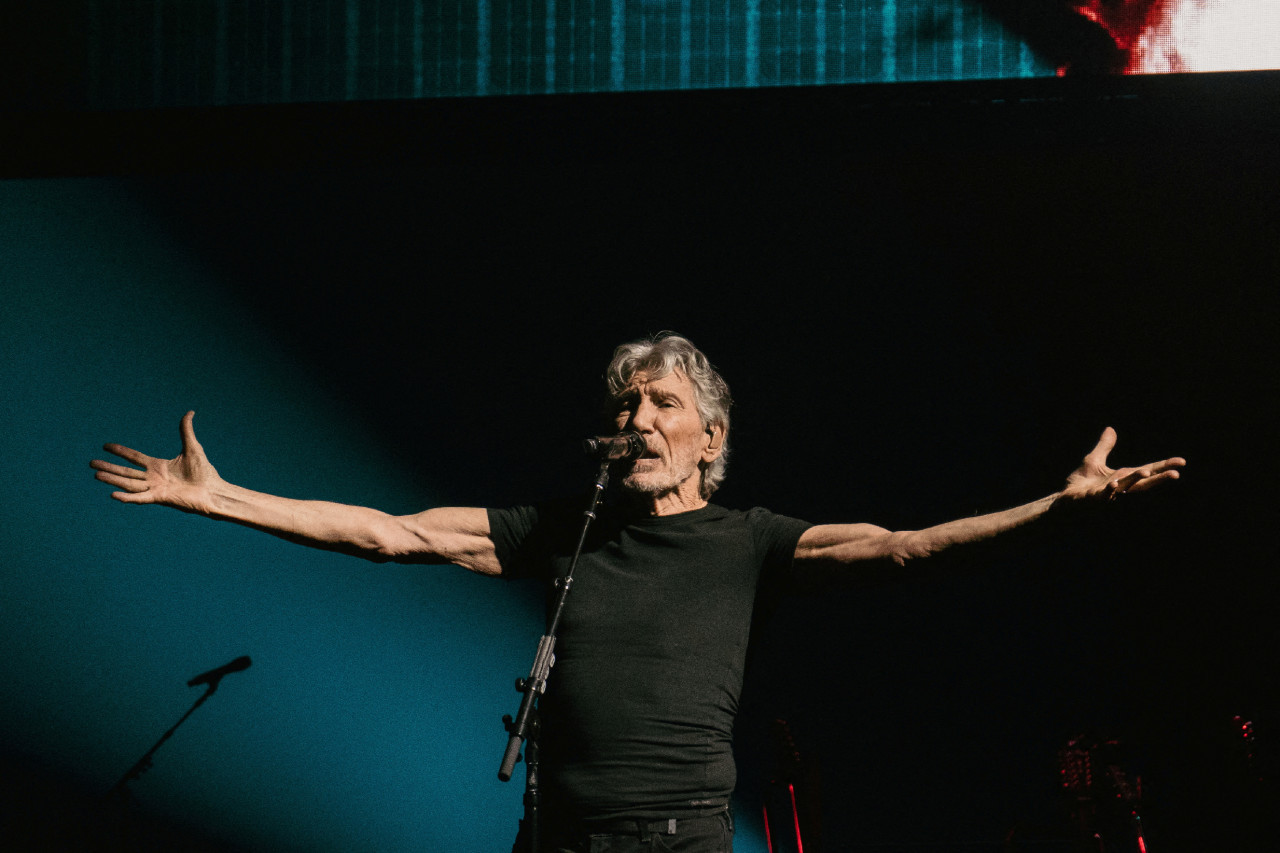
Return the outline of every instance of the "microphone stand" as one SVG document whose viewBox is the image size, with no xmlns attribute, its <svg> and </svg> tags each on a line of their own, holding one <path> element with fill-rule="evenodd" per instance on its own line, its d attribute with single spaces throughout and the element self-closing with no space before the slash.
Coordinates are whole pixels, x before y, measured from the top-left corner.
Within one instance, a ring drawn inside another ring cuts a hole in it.
<svg viewBox="0 0 1280 853">
<path fill-rule="evenodd" d="M 202 704 L 216 691 L 217 682 L 209 684 L 207 691 L 197 699 L 190 709 L 167 731 L 160 738 L 115 784 L 105 796 L 109 798 L 124 793 L 129 782 L 137 779 L 153 766 L 152 757 L 159 749 L 192 714 Z"/>
<path fill-rule="evenodd" d="M 500 781 L 509 781 L 520 756 L 521 745 L 527 741 L 526 758 L 526 787 L 523 799 L 525 810 L 518 837 L 524 839 L 524 850 L 534 853 L 538 850 L 540 830 L 537 735 L 541 726 L 537 706 L 538 697 L 545 692 L 547 678 L 553 665 L 556 634 L 568 594 L 572 586 L 574 571 L 601 496 L 608 485 L 610 459 L 601 462 L 577 544 L 565 577 L 556 579 L 557 594 L 551 610 L 547 631 L 540 639 L 528 679 L 516 679 L 516 690 L 523 695 L 515 720 L 508 714 L 503 717 L 504 726 L 509 733 L 509 739 L 498 774 Z"/>
<path fill-rule="evenodd" d="M 127 783 L 138 778 L 153 766 L 152 757 L 159 749 L 176 731 L 218 688 L 223 677 L 231 672 L 240 671 L 249 667 L 251 662 L 246 655 L 219 668 L 195 677 L 187 685 L 207 684 L 207 689 L 183 715 L 116 783 L 104 797 L 108 798 L 126 793 Z"/>
<path fill-rule="evenodd" d="M 121 834 L 122 849 L 128 847 L 127 837 L 132 829 L 130 816 L 131 806 L 135 802 L 128 787 L 128 783 L 139 778 L 153 766 L 152 757 L 176 731 L 216 690 L 221 679 L 215 678 L 210 681 L 206 690 L 171 728 L 167 730 L 151 748 L 124 774 L 102 798 L 101 802 L 106 806 L 114 800 L 119 803 L 120 813 L 118 829 Z"/>
</svg>

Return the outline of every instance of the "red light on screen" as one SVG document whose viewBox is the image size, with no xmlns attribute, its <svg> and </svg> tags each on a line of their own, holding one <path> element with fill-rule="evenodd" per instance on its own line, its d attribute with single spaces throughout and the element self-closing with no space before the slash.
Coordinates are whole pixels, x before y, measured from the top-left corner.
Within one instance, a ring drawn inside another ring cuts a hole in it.
<svg viewBox="0 0 1280 853">
<path fill-rule="evenodd" d="M 1280 69 L 1280 5 L 1274 0 L 1234 0 L 1219 2 L 1191 0 L 1084 0 L 1073 4 L 1076 11 L 1105 30 L 1115 44 L 1127 57 L 1125 72 L 1129 74 Z"/>
</svg>

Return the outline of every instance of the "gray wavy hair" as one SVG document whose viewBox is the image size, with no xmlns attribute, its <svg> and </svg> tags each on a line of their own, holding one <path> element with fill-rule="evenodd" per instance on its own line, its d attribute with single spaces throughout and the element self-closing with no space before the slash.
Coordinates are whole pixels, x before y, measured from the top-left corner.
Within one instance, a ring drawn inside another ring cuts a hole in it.
<svg viewBox="0 0 1280 853">
<path fill-rule="evenodd" d="M 700 492 L 703 499 L 708 499 L 725 479 L 729 453 L 728 434 L 730 422 L 729 413 L 732 403 L 728 385 L 701 351 L 688 339 L 673 332 L 665 331 L 651 337 L 624 344 L 617 348 L 606 373 L 610 405 L 615 403 L 629 385 L 636 373 L 643 372 L 656 379 L 677 370 L 690 380 L 694 390 L 697 408 L 704 428 L 718 423 L 724 429 L 724 439 L 719 456 L 702 469 Z"/>
</svg>

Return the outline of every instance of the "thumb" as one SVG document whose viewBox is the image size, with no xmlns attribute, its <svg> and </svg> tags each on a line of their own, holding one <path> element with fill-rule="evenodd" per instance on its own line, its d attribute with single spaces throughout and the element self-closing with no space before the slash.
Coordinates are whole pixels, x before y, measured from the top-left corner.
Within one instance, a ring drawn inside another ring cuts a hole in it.
<svg viewBox="0 0 1280 853">
<path fill-rule="evenodd" d="M 182 417 L 180 428 L 180 435 L 184 453 L 193 452 L 199 454 L 203 454 L 203 449 L 196 437 L 193 426 L 194 415 L 194 411 L 189 411 Z"/>
<path fill-rule="evenodd" d="M 1103 431 L 1096 445 L 1086 457 L 1086 461 L 1090 461 L 1100 466 L 1105 466 L 1107 459 L 1117 440 L 1117 435 L 1113 427 L 1107 426 Z"/>
</svg>

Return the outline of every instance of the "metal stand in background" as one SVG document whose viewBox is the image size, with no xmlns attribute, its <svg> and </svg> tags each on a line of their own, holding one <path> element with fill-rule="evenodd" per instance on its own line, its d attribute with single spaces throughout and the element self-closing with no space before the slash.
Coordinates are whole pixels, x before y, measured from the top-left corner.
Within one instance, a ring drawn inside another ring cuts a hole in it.
<svg viewBox="0 0 1280 853">
<path fill-rule="evenodd" d="M 107 794 L 107 798 L 111 798 L 125 795 L 128 783 L 139 778 L 153 766 L 152 757 L 197 708 L 205 702 L 216 691 L 216 685 L 211 684 L 204 694 L 200 696 L 186 713 L 167 731 L 160 738 L 117 782 Z"/>
<path fill-rule="evenodd" d="M 776 718 L 772 725 L 775 765 L 762 792 L 762 808 L 766 846 L 771 853 L 816 853 L 822 849 L 817 831 L 816 810 L 820 805 L 814 762 L 802 760 L 787 720 Z"/>
<path fill-rule="evenodd" d="M 188 682 L 188 686 L 207 685 L 207 689 L 182 716 L 115 784 L 103 797 L 103 803 L 118 804 L 121 811 L 121 835 L 127 835 L 129 821 L 128 808 L 133 800 L 127 784 L 139 778 L 153 766 L 152 758 L 159 749 L 194 712 L 216 692 L 221 680 L 226 674 L 248 668 L 251 664 L 250 657 L 242 656 L 223 666 L 197 676 Z M 121 849 L 128 848 L 127 839 L 121 838 Z"/>
<path fill-rule="evenodd" d="M 1121 742 L 1116 740 L 1097 741 L 1078 734 L 1059 753 L 1059 787 L 1068 799 L 1072 818 L 1077 827 L 1081 849 L 1103 853 L 1130 851 L 1134 853 L 1148 853 L 1140 811 L 1142 807 L 1142 780 L 1139 774 L 1132 783 L 1123 767 Z"/>
<path fill-rule="evenodd" d="M 554 661 L 556 634 L 578 560 L 600 499 L 608 484 L 610 458 L 601 463 L 576 547 L 565 576 L 556 580 L 557 595 L 550 613 L 547 631 L 540 639 L 529 677 L 516 680 L 516 688 L 522 695 L 521 705 L 514 721 L 509 714 L 503 717 L 504 726 L 510 735 L 498 774 L 500 781 L 509 781 L 519 758 L 522 744 L 528 743 L 525 757 L 526 771 L 525 810 L 516 844 L 517 848 L 533 853 L 538 850 L 540 834 L 537 739 L 540 724 L 537 708 L 538 697 L 545 691 L 547 679 Z"/>
</svg>

